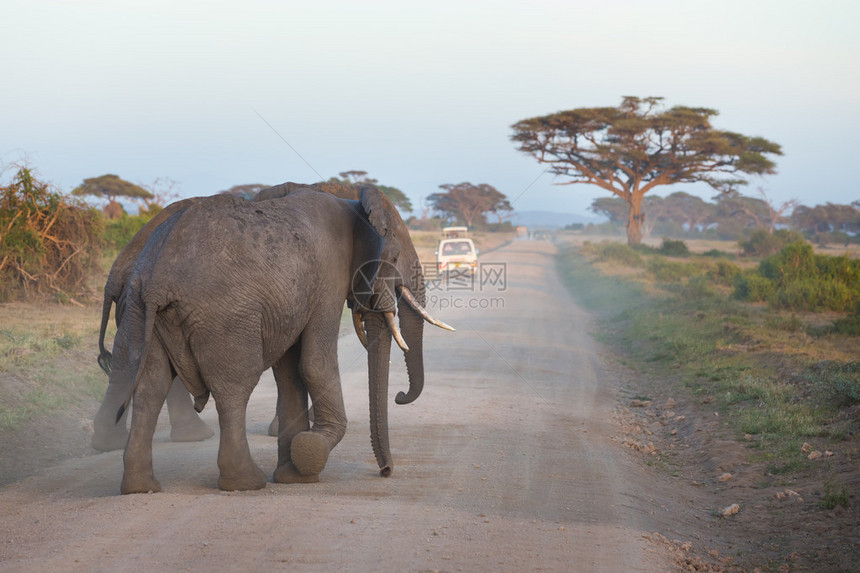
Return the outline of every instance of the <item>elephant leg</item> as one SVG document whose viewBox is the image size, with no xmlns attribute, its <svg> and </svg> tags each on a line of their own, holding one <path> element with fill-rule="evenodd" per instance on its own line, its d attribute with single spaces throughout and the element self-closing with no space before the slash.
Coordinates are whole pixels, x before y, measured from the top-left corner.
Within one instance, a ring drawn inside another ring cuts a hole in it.
<svg viewBox="0 0 860 573">
<path fill-rule="evenodd" d="M 214 435 L 214 431 L 202 420 L 194 409 L 193 401 L 185 386 L 177 376 L 172 382 L 166 399 L 171 428 L 171 440 L 175 442 L 189 442 L 206 440 Z"/>
<path fill-rule="evenodd" d="M 272 420 L 268 428 L 268 435 L 274 437 L 278 437 L 279 433 L 279 407 L 278 407 Z M 313 411 L 311 407 L 307 411 L 309 421 L 313 423 Z"/>
<path fill-rule="evenodd" d="M 302 350 L 299 363 L 301 377 L 310 394 L 313 404 L 314 423 L 311 430 L 301 432 L 293 438 L 290 448 L 291 461 L 300 474 L 307 476 L 319 474 L 324 468 L 330 452 L 344 436 L 347 422 L 337 362 L 337 322 L 332 329 L 320 328 L 307 330 L 302 339 Z"/>
<path fill-rule="evenodd" d="M 152 440 L 159 414 L 165 401 L 172 378 L 172 372 L 167 354 L 159 343 L 155 342 L 150 345 L 149 353 L 142 358 L 140 366 L 143 370 L 132 403 L 133 412 L 130 432 L 124 455 L 124 470 L 121 487 L 121 494 L 156 492 L 161 491 L 161 486 L 154 476 L 152 464 Z"/>
<path fill-rule="evenodd" d="M 120 420 L 116 421 L 116 415 L 120 407 L 124 402 L 131 388 L 129 383 L 114 382 L 109 384 L 99 409 L 96 414 L 93 421 L 94 433 L 91 442 L 93 448 L 103 452 L 121 449 L 125 447 L 128 437 L 127 421 L 128 417 L 127 409 Z M 117 375 L 111 378 L 118 378 L 121 372 L 117 371 Z"/>
<path fill-rule="evenodd" d="M 308 413 L 308 393 L 299 371 L 300 350 L 301 346 L 299 342 L 285 353 L 273 367 L 273 371 L 278 387 L 278 404 L 275 421 L 271 425 L 276 425 L 278 433 L 278 464 L 273 477 L 275 483 L 309 483 L 318 481 L 318 474 L 302 475 L 293 465 L 291 457 L 291 443 L 295 436 L 310 429 Z"/>
<path fill-rule="evenodd" d="M 275 414 L 269 426 L 267 431 L 268 435 L 274 437 L 278 437 L 279 433 L 279 417 L 280 407 L 278 406 L 276 410 Z"/>
<path fill-rule="evenodd" d="M 229 491 L 262 489 L 266 486 L 267 480 L 266 475 L 253 460 L 247 440 L 246 427 L 246 408 L 256 380 L 237 380 L 235 384 L 228 385 L 230 392 L 217 392 L 217 388 L 224 388 L 220 384 L 214 383 L 212 391 L 219 417 L 220 433 L 220 440 L 218 456 L 218 463 L 220 474 L 218 485 L 220 489 Z"/>
</svg>

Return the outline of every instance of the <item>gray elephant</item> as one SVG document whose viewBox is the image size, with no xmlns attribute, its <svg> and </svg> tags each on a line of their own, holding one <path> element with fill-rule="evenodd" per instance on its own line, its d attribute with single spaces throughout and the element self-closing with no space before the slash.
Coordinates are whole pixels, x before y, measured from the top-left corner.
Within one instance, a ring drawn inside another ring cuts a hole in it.
<svg viewBox="0 0 860 573">
<path fill-rule="evenodd" d="M 153 232 L 129 281 L 125 312 L 116 337 L 111 383 L 132 388 L 119 416 L 134 395 L 131 429 L 124 457 L 123 494 L 161 490 L 152 470 L 152 438 L 158 413 L 174 374 L 178 374 L 195 399 L 195 408 L 202 409 L 211 394 L 215 399 L 221 430 L 218 460 L 220 489 L 243 490 L 264 488 L 267 478 L 251 458 L 245 432 L 245 412 L 248 399 L 262 372 L 272 366 L 278 388 L 278 464 L 273 477 L 279 483 L 316 482 L 330 452 L 345 434 L 346 420 L 337 362 L 337 336 L 344 299 L 353 309 L 358 331 L 367 342 L 372 446 L 383 477 L 391 474 L 393 468 L 388 438 L 387 402 L 388 366 L 392 333 L 405 353 L 410 390 L 398 393 L 395 401 L 403 405 L 417 399 L 423 388 L 423 320 L 448 328 L 425 313 L 423 276 L 407 230 L 391 202 L 372 185 L 363 186 L 357 202 L 310 190 L 297 190 L 282 198 L 255 202 L 219 195 L 173 215 Z M 311 428 L 307 416 L 308 393 L 313 401 L 314 423 Z"/>
<path fill-rule="evenodd" d="M 147 222 L 118 255 L 112 266 L 104 288 L 103 309 L 98 343 L 99 347 L 98 363 L 109 376 L 111 368 L 111 354 L 105 347 L 104 342 L 112 305 L 116 305 L 116 322 L 118 327 L 124 310 L 127 291 L 126 287 L 138 258 L 149 237 L 157 227 L 175 213 L 182 211 L 199 199 L 193 198 L 176 202 L 166 207 Z M 171 441 L 202 441 L 214 435 L 214 431 L 205 424 L 194 410 L 192 401 L 182 382 L 174 379 L 166 399 L 171 426 Z M 127 422 L 125 417 L 117 423 L 114 418 L 117 410 L 113 408 L 100 408 L 94 420 L 94 433 L 91 443 L 94 448 L 101 451 L 109 451 L 124 448 L 128 437 Z M 128 391 L 109 385 L 107 393 L 119 392 L 123 399 Z M 102 402 L 113 405 L 115 401 L 107 398 Z"/>
<path fill-rule="evenodd" d="M 112 355 L 106 348 L 104 342 L 112 305 L 116 304 L 116 321 L 118 327 L 124 308 L 127 283 L 143 247 L 155 228 L 175 213 L 204 198 L 189 198 L 170 204 L 153 217 L 132 239 L 115 259 L 104 287 L 103 310 L 98 344 L 100 352 L 98 358 L 99 366 L 109 375 Z M 171 427 L 171 440 L 179 442 L 186 441 L 202 441 L 214 435 L 214 431 L 205 424 L 194 410 L 192 402 L 181 381 L 175 378 L 166 399 Z M 109 385 L 101 407 L 94 418 L 94 434 L 90 444 L 99 451 L 110 451 L 124 448 L 128 437 L 127 414 L 118 422 L 114 422 L 115 412 L 110 410 L 116 405 L 116 398 L 109 398 L 108 394 L 115 393 L 123 397 L 127 394 L 127 389 Z M 352 185 L 330 182 L 307 184 L 288 182 L 261 191 L 253 200 L 257 201 L 282 197 L 297 189 L 310 188 L 329 193 L 342 198 L 358 200 L 358 189 Z M 278 437 L 278 416 L 276 412 L 268 429 L 268 435 Z M 357 327 L 356 331 L 366 347 L 363 331 Z M 310 421 L 314 417 L 310 409 Z"/>
</svg>

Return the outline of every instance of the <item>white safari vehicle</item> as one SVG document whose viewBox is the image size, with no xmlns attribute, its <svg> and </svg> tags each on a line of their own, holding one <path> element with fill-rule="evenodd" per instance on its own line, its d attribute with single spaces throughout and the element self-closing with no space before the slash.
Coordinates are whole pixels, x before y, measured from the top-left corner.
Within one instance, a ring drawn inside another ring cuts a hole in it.
<svg viewBox="0 0 860 573">
<path fill-rule="evenodd" d="M 444 227 L 443 232 L 443 238 L 439 243 L 436 253 L 438 276 L 449 273 L 465 273 L 474 274 L 477 269 L 477 258 L 478 252 L 472 240 L 468 236 L 468 229 L 464 227 Z"/>
</svg>

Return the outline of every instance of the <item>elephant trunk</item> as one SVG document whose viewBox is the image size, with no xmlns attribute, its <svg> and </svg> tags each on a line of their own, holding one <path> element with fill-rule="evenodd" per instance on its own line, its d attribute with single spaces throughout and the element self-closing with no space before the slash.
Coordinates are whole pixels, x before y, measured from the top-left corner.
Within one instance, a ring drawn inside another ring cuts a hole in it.
<svg viewBox="0 0 860 573">
<path fill-rule="evenodd" d="M 417 399 L 423 391 L 424 384 L 423 339 L 424 318 L 410 306 L 402 297 L 398 304 L 398 312 L 401 331 L 406 344 L 408 345 L 409 351 L 404 353 L 409 383 L 408 393 L 398 392 L 394 402 L 398 404 L 408 404 Z"/>
<path fill-rule="evenodd" d="M 382 313 L 376 312 L 367 312 L 364 316 L 368 345 L 368 366 L 371 442 L 375 457 L 380 468 L 380 475 L 384 477 L 390 476 L 393 470 L 389 443 L 388 426 L 388 405 L 387 403 L 391 336 Z"/>
</svg>

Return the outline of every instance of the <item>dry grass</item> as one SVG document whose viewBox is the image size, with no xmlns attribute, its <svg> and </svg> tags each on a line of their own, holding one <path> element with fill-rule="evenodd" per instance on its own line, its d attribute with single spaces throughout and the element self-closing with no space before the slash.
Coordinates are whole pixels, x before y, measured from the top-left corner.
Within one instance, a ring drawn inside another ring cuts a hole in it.
<svg viewBox="0 0 860 573">
<path fill-rule="evenodd" d="M 836 445 L 857 429 L 845 407 L 844 397 L 826 377 L 833 375 L 821 365 L 851 365 L 860 357 L 860 338 L 833 334 L 817 335 L 822 325 L 841 316 L 837 313 L 793 313 L 775 310 L 765 305 L 732 301 L 724 290 L 713 286 L 703 297 L 691 292 L 684 281 L 669 285 L 657 281 L 644 262 L 634 267 L 615 261 L 589 263 L 568 250 L 560 259 L 561 269 L 576 296 L 605 317 L 606 331 L 614 334 L 606 341 L 619 347 L 631 361 L 662 377 L 673 378 L 695 396 L 715 396 L 722 413 L 739 435 L 753 434 L 759 459 L 767 460 L 773 473 L 793 472 L 805 467 L 806 460 L 797 453 L 804 440 L 820 439 L 825 449 L 852 448 L 846 444 Z"/>
<path fill-rule="evenodd" d="M 82 307 L 49 303 L 36 304 L 9 303 L 0 305 L 0 403 L 0 428 L 14 430 L 21 424 L 33 418 L 82 401 L 101 398 L 107 379 L 96 363 L 99 312 L 96 306 Z"/>
</svg>

